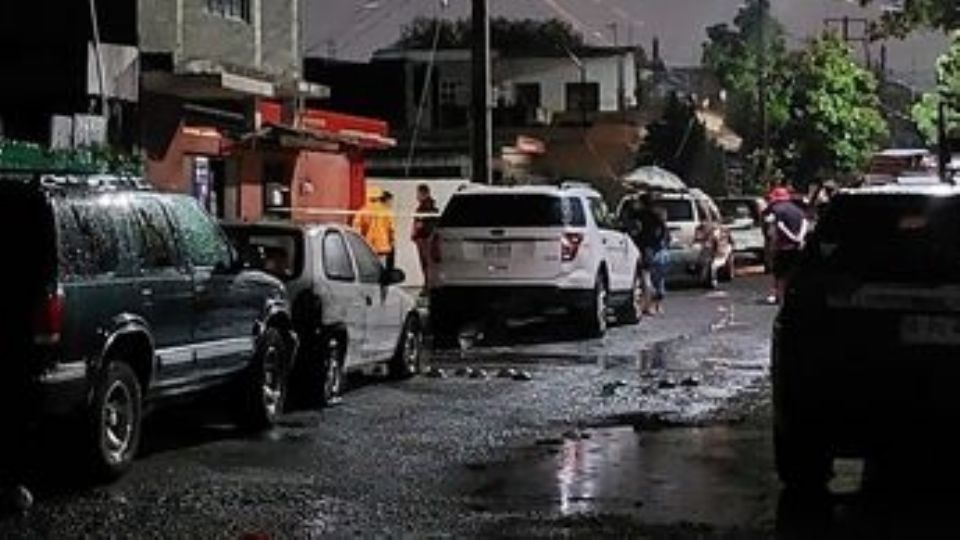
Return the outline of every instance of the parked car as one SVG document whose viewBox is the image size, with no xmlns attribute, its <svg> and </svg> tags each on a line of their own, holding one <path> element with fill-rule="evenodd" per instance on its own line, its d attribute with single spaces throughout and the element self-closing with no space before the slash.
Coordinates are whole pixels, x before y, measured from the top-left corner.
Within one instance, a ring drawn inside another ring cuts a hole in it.
<svg viewBox="0 0 960 540">
<path fill-rule="evenodd" d="M 723 221 L 729 230 L 735 253 L 749 255 L 759 261 L 766 262 L 767 241 L 764 228 L 763 213 L 766 205 L 762 197 L 727 197 L 717 199 L 717 203 L 721 211 Z"/>
<path fill-rule="evenodd" d="M 839 192 L 809 239 L 774 325 L 772 355 L 775 456 L 780 479 L 790 487 L 819 488 L 829 479 L 834 457 L 893 457 L 909 446 L 899 446 L 898 425 L 925 433 L 936 433 L 958 417 L 955 387 L 960 351 L 960 234 L 960 189 L 952 185 L 936 184 L 924 186 L 891 185 Z M 923 444 L 924 452 L 946 443 L 946 439 Z M 903 444 L 915 444 L 908 437 Z"/>
<path fill-rule="evenodd" d="M 245 270 L 220 228 L 191 197 L 133 189 L 113 177 L 33 178 L 0 178 L 0 219 L 7 234 L 6 250 L 17 262 L 8 265 L 2 316 L 6 330 L 0 340 L 0 357 L 7 363 L 2 372 L 19 374 L 16 386 L 32 399 L 23 408 L 41 421 L 56 416 L 77 417 L 83 438 L 78 445 L 99 478 L 117 477 L 130 467 L 139 447 L 143 413 L 177 398 L 211 392 L 221 393 L 242 425 L 256 429 L 269 427 L 284 408 L 288 372 L 297 344 L 282 283 L 265 273 Z"/>
<path fill-rule="evenodd" d="M 387 362 L 391 376 L 398 378 L 410 377 L 420 371 L 421 363 L 423 324 L 414 298 L 396 286 L 405 279 L 400 269 L 385 269 L 366 241 L 352 229 L 336 225 L 318 225 L 305 228 L 279 224 L 226 224 L 225 228 L 240 251 L 257 250 L 263 252 L 264 269 L 284 282 L 292 302 L 294 326 L 302 339 L 297 365 L 303 368 L 295 379 L 304 383 L 300 388 L 309 400 L 328 404 L 342 393 L 345 372 Z"/>
<path fill-rule="evenodd" d="M 668 229 L 671 235 L 668 269 L 668 279 L 693 278 L 708 288 L 716 288 L 719 282 L 732 280 L 735 274 L 734 248 L 729 229 L 723 224 L 719 209 L 710 197 L 697 188 L 681 191 L 651 192 L 653 204 L 666 212 Z M 618 215 L 624 218 L 628 208 L 642 194 L 638 192 L 626 195 L 619 204 Z"/>
<path fill-rule="evenodd" d="M 638 269 L 639 252 L 628 236 L 619 230 L 600 195 L 594 190 L 581 184 L 567 184 L 563 186 L 491 187 L 469 188 L 454 195 L 441 216 L 434 238 L 430 300 L 432 325 L 439 335 L 448 337 L 457 333 L 459 326 L 470 318 L 552 313 L 569 315 L 589 336 L 601 336 L 606 332 L 611 315 L 620 321 L 632 323 L 639 319 L 640 277 Z"/>
</svg>

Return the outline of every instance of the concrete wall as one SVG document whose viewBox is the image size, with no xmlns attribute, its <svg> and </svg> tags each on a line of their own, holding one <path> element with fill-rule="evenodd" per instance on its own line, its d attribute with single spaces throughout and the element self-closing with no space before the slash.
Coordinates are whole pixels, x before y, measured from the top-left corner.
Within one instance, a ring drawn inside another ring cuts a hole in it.
<svg viewBox="0 0 960 540">
<path fill-rule="evenodd" d="M 198 59 L 205 59 L 279 75 L 292 76 L 300 72 L 299 48 L 296 42 L 299 38 L 299 25 L 296 21 L 300 0 L 251 0 L 251 20 L 247 22 L 206 12 L 206 0 L 138 0 L 140 8 L 139 26 L 141 47 L 144 52 L 173 52 L 178 63 Z"/>
<path fill-rule="evenodd" d="M 524 83 L 541 83 L 541 107 L 554 112 L 566 111 L 566 84 L 579 82 L 581 76 L 579 68 L 569 58 L 533 58 L 511 59 L 504 58 L 498 61 L 495 77 L 497 86 L 512 94 L 514 85 Z M 617 111 L 618 105 L 618 63 L 622 62 L 623 68 L 624 91 L 627 108 L 635 105 L 637 84 L 636 67 L 631 54 L 620 57 L 586 57 L 581 60 L 586 68 L 586 82 L 597 82 L 600 86 L 600 111 Z"/>
<path fill-rule="evenodd" d="M 381 178 L 368 178 L 368 185 L 377 186 L 392 193 L 394 197 L 393 208 L 395 212 L 396 248 L 396 265 L 405 272 L 407 278 L 403 286 L 412 287 L 423 287 L 423 277 L 415 244 L 411 240 L 413 213 L 417 206 L 416 197 L 416 187 L 423 182 L 428 185 L 440 211 L 444 209 L 450 198 L 460 187 L 471 184 L 468 180 L 462 179 L 427 180 L 407 179 L 400 180 Z"/>
</svg>

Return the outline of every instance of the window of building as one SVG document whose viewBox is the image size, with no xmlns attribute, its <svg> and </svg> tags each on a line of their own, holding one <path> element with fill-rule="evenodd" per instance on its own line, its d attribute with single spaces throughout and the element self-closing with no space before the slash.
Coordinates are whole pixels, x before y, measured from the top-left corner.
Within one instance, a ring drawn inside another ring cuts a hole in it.
<svg viewBox="0 0 960 540">
<path fill-rule="evenodd" d="M 453 80 L 442 80 L 440 83 L 439 96 L 441 105 L 456 105 L 460 104 L 461 89 L 462 85 L 459 81 Z"/>
<path fill-rule="evenodd" d="M 566 108 L 568 112 L 578 112 L 582 111 L 593 112 L 599 111 L 599 106 L 600 88 L 598 83 L 594 82 L 582 83 L 566 83 Z"/>
<path fill-rule="evenodd" d="M 517 106 L 528 109 L 535 109 L 541 107 L 541 87 L 539 83 L 520 83 L 515 85 L 515 101 Z"/>
<path fill-rule="evenodd" d="M 263 201 L 264 213 L 274 217 L 290 217 L 292 202 L 290 185 L 292 172 L 285 162 L 277 161 L 266 161 L 263 167 L 263 178 L 264 186 Z"/>
<path fill-rule="evenodd" d="M 206 12 L 228 18 L 240 20 L 249 23 L 251 19 L 250 0 L 206 0 Z"/>
</svg>

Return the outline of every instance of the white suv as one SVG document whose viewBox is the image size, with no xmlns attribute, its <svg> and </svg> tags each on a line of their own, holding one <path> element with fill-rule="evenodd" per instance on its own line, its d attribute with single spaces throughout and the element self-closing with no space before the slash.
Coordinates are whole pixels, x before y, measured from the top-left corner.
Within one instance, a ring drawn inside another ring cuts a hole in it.
<svg viewBox="0 0 960 540">
<path fill-rule="evenodd" d="M 634 323 L 639 319 L 639 252 L 629 237 L 615 228 L 614 220 L 598 192 L 579 184 L 562 186 L 488 187 L 469 188 L 454 195 L 441 216 L 433 241 L 430 287 L 431 322 L 435 333 L 440 338 L 453 336 L 469 317 L 495 317 L 562 312 L 572 316 L 586 335 L 598 337 L 605 333 L 611 315 L 624 322 Z"/>
</svg>

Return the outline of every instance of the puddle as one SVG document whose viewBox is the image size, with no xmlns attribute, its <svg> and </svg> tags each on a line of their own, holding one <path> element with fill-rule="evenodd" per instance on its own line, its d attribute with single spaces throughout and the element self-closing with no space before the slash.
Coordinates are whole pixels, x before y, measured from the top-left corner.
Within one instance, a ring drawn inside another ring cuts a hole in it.
<svg viewBox="0 0 960 540">
<path fill-rule="evenodd" d="M 706 428 L 689 428 L 658 432 L 641 432 L 629 427 L 598 428 L 583 432 L 585 436 L 540 440 L 538 444 L 512 452 L 509 461 L 472 466 L 465 471 L 463 482 L 468 505 L 496 511 L 547 511 L 566 516 L 583 514 L 614 513 L 639 514 L 641 518 L 667 522 L 686 521 L 722 524 L 745 524 L 774 511 L 777 484 L 769 473 L 771 466 L 766 432 L 718 426 Z M 771 493 L 769 498 L 757 496 Z"/>
</svg>

